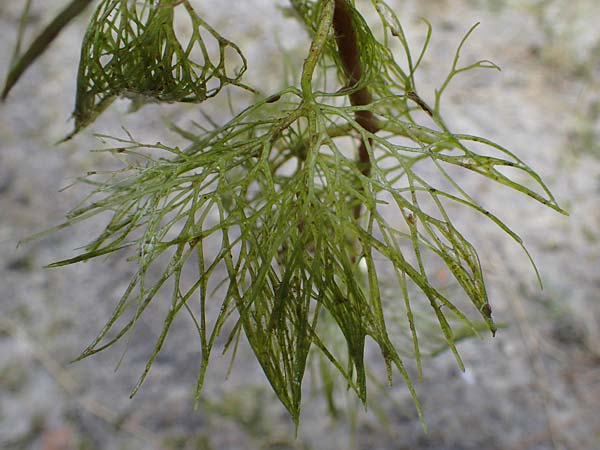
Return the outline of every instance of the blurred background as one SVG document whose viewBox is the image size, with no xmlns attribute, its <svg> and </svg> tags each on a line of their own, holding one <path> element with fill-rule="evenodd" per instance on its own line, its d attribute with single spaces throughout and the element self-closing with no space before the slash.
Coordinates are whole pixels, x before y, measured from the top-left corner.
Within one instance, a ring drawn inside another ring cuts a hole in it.
<svg viewBox="0 0 600 450">
<path fill-rule="evenodd" d="M 367 356 L 374 372 L 368 411 L 348 397 L 339 399 L 338 415 L 333 417 L 308 376 L 301 424 L 297 436 L 288 414 L 277 401 L 247 346 L 241 344 L 231 375 L 225 380 L 230 357 L 215 353 L 198 410 L 193 409 L 193 394 L 201 353 L 191 321 L 181 319 L 171 333 L 144 386 L 132 400 L 128 396 L 145 366 L 163 316 L 150 312 L 138 326 L 119 371 L 114 371 L 125 346 L 115 347 L 81 362 L 70 364 L 103 326 L 135 269 L 128 261 L 112 258 L 51 270 L 42 267 L 56 260 L 73 256 L 103 225 L 93 222 L 17 247 L 19 240 L 57 224 L 87 191 L 70 186 L 78 175 L 115 165 L 108 155 L 88 151 L 103 146 L 94 133 L 123 136 L 122 125 L 141 141 L 180 144 L 182 140 L 167 129 L 165 119 L 187 126 L 202 110 L 220 122 L 230 114 L 221 99 L 198 105 L 149 105 L 130 115 L 128 101 L 117 101 L 93 126 L 62 146 L 52 144 L 71 132 L 76 72 L 86 16 L 67 28 L 0 106 L 0 449 L 228 449 L 542 450 L 592 450 L 600 448 L 600 32 L 600 6 L 596 0 L 390 0 L 402 21 L 410 41 L 420 47 L 425 36 L 421 16 L 433 23 L 433 39 L 418 79 L 419 94 L 429 101 L 448 70 L 460 39 L 475 22 L 482 22 L 462 53 L 465 62 L 487 57 L 503 70 L 468 73 L 452 84 L 442 110 L 452 131 L 483 135 L 511 149 L 540 173 L 570 217 L 562 216 L 528 198 L 477 179 L 465 181 L 482 202 L 520 234 L 538 266 L 545 287 L 541 291 L 528 260 L 518 246 L 492 224 L 472 216 L 457 216 L 458 226 L 479 250 L 496 319 L 505 325 L 494 338 L 464 340 L 459 347 L 467 368 L 462 374 L 448 351 L 424 361 L 424 380 L 416 384 L 430 432 L 422 430 L 408 392 L 399 379 L 388 388 L 376 354 Z M 283 85 L 282 52 L 300 63 L 309 45 L 305 31 L 284 12 L 285 0 L 234 2 L 196 1 L 197 11 L 224 35 L 239 44 L 250 62 L 248 80 L 270 93 Z M 0 66 L 3 78 L 9 66 L 23 2 L 0 2 Z M 26 30 L 28 40 L 67 3 L 34 1 Z M 373 19 L 369 1 L 356 0 L 360 9 Z"/>
</svg>

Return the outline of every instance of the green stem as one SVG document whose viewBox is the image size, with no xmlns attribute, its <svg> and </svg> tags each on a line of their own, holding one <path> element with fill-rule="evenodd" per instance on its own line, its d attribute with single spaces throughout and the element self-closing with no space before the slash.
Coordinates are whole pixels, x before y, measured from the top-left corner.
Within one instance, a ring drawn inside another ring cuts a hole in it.
<svg viewBox="0 0 600 450">
<path fill-rule="evenodd" d="M 316 32 L 311 44 L 309 53 L 304 63 L 301 78 L 301 88 L 305 102 L 309 102 L 313 101 L 312 81 L 316 66 L 326 44 L 329 34 L 333 19 L 334 11 L 334 0 L 324 0 L 323 8 Z"/>
<path fill-rule="evenodd" d="M 55 39 L 63 29 L 87 7 L 93 0 L 72 0 L 70 4 L 66 6 L 33 42 L 23 55 L 16 60 L 9 73 L 3 90 L 0 98 L 4 101 L 12 88 L 27 69 L 46 49 Z"/>
</svg>

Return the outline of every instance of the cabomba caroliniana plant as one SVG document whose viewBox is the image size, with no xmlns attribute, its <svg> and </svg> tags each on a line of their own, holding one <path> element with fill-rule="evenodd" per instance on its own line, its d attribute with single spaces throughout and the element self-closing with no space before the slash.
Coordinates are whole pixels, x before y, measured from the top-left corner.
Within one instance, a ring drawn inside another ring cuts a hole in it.
<svg viewBox="0 0 600 450">
<path fill-rule="evenodd" d="M 463 364 L 454 343 L 460 335 L 496 330 L 477 253 L 449 218 L 448 207 L 453 204 L 484 214 L 521 246 L 523 241 L 496 216 L 473 199 L 456 181 L 457 174 L 470 171 L 520 192 L 557 211 L 563 212 L 537 174 L 512 152 L 482 137 L 453 133 L 442 118 L 441 98 L 450 81 L 462 71 L 498 67 L 486 60 L 463 65 L 459 55 L 474 26 L 460 42 L 447 77 L 429 106 L 417 90 L 414 77 L 430 41 L 431 27 L 427 22 L 425 43 L 415 57 L 409 46 L 400 22 L 387 2 L 379 0 L 291 0 L 287 11 L 302 21 L 310 37 L 310 48 L 299 71 L 298 81 L 266 95 L 242 82 L 247 63 L 239 47 L 210 26 L 187 0 L 75 0 L 63 10 L 22 55 L 18 49 L 3 96 L 66 24 L 90 3 L 96 4 L 82 44 L 76 96 L 74 134 L 92 122 L 118 96 L 164 102 L 201 102 L 230 88 L 250 91 L 255 102 L 226 122 L 192 132 L 174 128 L 192 143 L 184 148 L 139 143 L 130 136 L 108 150 L 125 162 L 122 168 L 103 177 L 92 171 L 80 181 L 94 187 L 93 193 L 56 230 L 107 213 L 111 217 L 103 232 L 76 257 L 50 265 L 56 267 L 118 252 L 137 264 L 137 271 L 107 323 L 78 359 L 103 351 L 129 334 L 153 301 L 169 301 L 161 294 L 170 290 L 170 305 L 149 361 L 131 395 L 141 387 L 179 312 L 189 316 L 197 328 L 201 358 L 197 389 L 199 397 L 215 341 L 227 329 L 225 349 L 234 352 L 244 335 L 274 390 L 297 424 L 299 419 L 303 378 L 310 360 L 316 360 L 324 380 L 336 371 L 363 402 L 367 401 L 365 346 L 367 337 L 379 348 L 391 382 L 394 369 L 401 375 L 421 410 L 403 359 L 412 357 L 421 376 L 422 336 L 419 319 L 425 304 L 461 368 Z M 465 309 L 437 284 L 431 268 L 442 262 L 473 307 Z M 174 26 L 175 13 L 189 16 L 192 32 L 183 40 Z M 373 8 L 379 21 L 372 29 L 357 8 Z M 183 272 L 195 271 L 193 282 L 184 282 Z M 426 164 L 435 175 L 426 176 L 418 169 Z M 381 287 L 392 278 L 398 287 L 385 290 Z M 326 395 L 331 396 L 332 384 L 325 383 Z"/>
</svg>

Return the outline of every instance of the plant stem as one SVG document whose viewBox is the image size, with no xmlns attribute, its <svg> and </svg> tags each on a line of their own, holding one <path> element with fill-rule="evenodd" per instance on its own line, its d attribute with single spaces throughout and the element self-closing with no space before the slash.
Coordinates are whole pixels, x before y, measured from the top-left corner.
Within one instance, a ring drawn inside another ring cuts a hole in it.
<svg viewBox="0 0 600 450">
<path fill-rule="evenodd" d="M 39 57 L 56 38 L 62 30 L 86 8 L 94 0 L 72 0 L 41 33 L 36 37 L 31 45 L 21 57 L 17 55 L 22 36 L 20 34 L 18 39 L 13 62 L 2 92 L 0 97 L 3 102 L 12 88 L 31 64 Z M 25 13 L 23 17 L 25 17 L 28 10 L 28 5 L 26 5 Z"/>
<path fill-rule="evenodd" d="M 304 63 L 301 78 L 301 88 L 305 101 L 313 101 L 312 82 L 314 71 L 328 38 L 332 21 L 332 17 L 334 12 L 333 4 L 334 0 L 324 0 L 325 2 L 320 20 L 310 48 L 309 53 Z"/>
<path fill-rule="evenodd" d="M 359 83 L 363 74 L 355 27 L 350 6 L 347 0 L 335 0 L 335 7 L 333 19 L 333 24 L 337 46 L 347 80 L 347 88 L 351 89 Z M 369 110 L 355 111 L 355 118 L 358 124 L 370 133 L 375 133 L 381 129 L 373 113 Z M 372 142 L 370 138 L 367 143 L 363 137 L 359 146 L 358 163 L 363 175 L 370 176 L 371 164 L 368 148 Z M 363 86 L 349 94 L 350 103 L 354 106 L 364 106 L 372 103 L 372 96 L 367 86 Z M 357 204 L 354 209 L 354 217 L 358 218 L 361 212 L 362 204 Z"/>
</svg>

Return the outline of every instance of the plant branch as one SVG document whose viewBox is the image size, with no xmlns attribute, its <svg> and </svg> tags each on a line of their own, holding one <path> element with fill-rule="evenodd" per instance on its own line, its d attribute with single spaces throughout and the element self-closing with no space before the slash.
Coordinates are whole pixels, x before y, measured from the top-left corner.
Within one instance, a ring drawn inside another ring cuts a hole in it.
<svg viewBox="0 0 600 450">
<path fill-rule="evenodd" d="M 357 87 L 361 80 L 363 71 L 351 7 L 346 0 L 335 0 L 335 6 L 333 24 L 337 46 L 347 80 L 347 88 L 351 89 Z M 368 110 L 360 110 L 355 112 L 355 118 L 358 124 L 370 133 L 375 133 L 381 129 L 372 111 Z M 368 148 L 372 142 L 370 138 L 366 140 L 363 138 L 359 147 L 358 161 L 362 174 L 369 177 L 371 169 L 371 163 Z M 372 96 L 367 86 L 363 86 L 349 94 L 350 103 L 354 106 L 364 106 L 372 103 Z M 362 204 L 357 204 L 354 209 L 354 217 L 359 218 Z"/>
<path fill-rule="evenodd" d="M 304 63 L 301 78 L 301 87 L 305 101 L 313 98 L 312 87 L 312 82 L 314 71 L 326 43 L 331 25 L 334 12 L 333 0 L 326 0 L 321 15 L 317 29 L 312 41 L 308 56 Z M 337 8 L 337 0 L 336 5 Z"/>
</svg>

